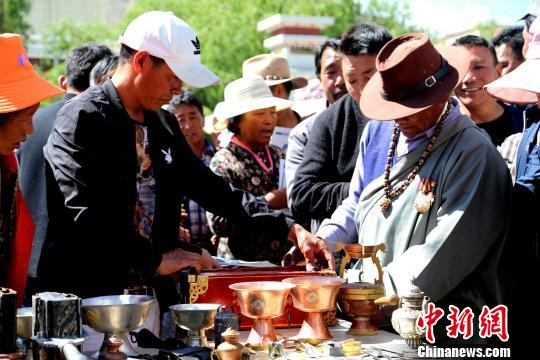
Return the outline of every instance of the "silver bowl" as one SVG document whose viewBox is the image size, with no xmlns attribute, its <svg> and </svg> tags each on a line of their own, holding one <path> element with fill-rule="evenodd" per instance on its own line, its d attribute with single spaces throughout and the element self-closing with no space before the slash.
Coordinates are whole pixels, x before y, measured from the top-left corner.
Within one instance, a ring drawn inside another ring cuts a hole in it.
<svg viewBox="0 0 540 360">
<path fill-rule="evenodd" d="M 186 343 L 190 346 L 204 346 L 208 347 L 208 343 L 205 334 L 205 330 L 213 327 L 216 314 L 220 304 L 202 304 L 179 304 L 170 306 L 171 313 L 176 324 L 185 330 L 189 330 L 189 334 Z"/>
<path fill-rule="evenodd" d="M 85 321 L 90 327 L 99 332 L 105 333 L 105 341 L 114 336 L 124 341 L 122 345 L 119 350 L 129 356 L 137 356 L 138 354 L 132 347 L 127 337 L 127 332 L 134 330 L 142 325 L 147 317 L 155 300 L 154 297 L 142 295 L 115 295 L 111 296 L 105 296 L 83 299 L 81 309 Z M 100 351 L 107 351 L 104 343 Z"/>
<path fill-rule="evenodd" d="M 21 338 L 26 340 L 30 339 L 33 335 L 33 328 L 32 324 L 33 316 L 33 307 L 25 307 L 17 309 L 16 324 L 16 332 L 17 336 Z"/>
</svg>

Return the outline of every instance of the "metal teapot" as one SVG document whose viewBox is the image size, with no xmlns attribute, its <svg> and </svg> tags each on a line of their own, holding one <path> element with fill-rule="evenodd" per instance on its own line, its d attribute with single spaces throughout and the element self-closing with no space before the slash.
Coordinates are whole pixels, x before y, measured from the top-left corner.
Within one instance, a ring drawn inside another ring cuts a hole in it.
<svg viewBox="0 0 540 360">
<path fill-rule="evenodd" d="M 241 360 L 244 356 L 245 351 L 243 346 L 238 342 L 239 332 L 231 328 L 229 328 L 221 334 L 224 340 L 216 349 L 217 350 L 212 351 L 211 358 L 221 360 Z"/>
<path fill-rule="evenodd" d="M 428 304 L 430 300 L 415 284 L 415 280 L 414 277 L 411 281 L 411 287 L 407 293 L 400 297 L 399 306 L 392 314 L 391 322 L 393 327 L 405 341 L 409 348 L 417 349 L 425 335 L 425 329 L 420 329 L 417 325 L 417 319 L 427 313 Z"/>
</svg>

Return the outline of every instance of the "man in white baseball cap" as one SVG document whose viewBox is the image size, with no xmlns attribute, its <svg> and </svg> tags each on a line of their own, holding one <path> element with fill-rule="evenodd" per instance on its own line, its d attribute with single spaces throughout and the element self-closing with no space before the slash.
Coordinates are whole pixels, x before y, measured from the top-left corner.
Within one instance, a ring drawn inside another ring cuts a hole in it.
<svg viewBox="0 0 540 360">
<path fill-rule="evenodd" d="M 252 196 L 231 188 L 222 178 L 213 174 L 191 150 L 174 116 L 160 107 L 180 93 L 184 82 L 194 86 L 209 86 L 219 79 L 200 63 L 200 41 L 189 25 L 169 12 L 152 11 L 141 15 L 130 24 L 122 36 L 118 67 L 113 77 L 99 87 L 92 87 L 67 103 L 58 113 L 53 131 L 45 148 L 49 224 L 43 252 L 38 269 L 38 287 L 43 290 L 74 293 L 82 297 L 118 294 L 126 287 L 129 269 L 136 269 L 146 278 L 156 282 L 156 275 L 168 275 L 188 266 L 198 270 L 219 266 L 206 250 L 179 240 L 180 198 L 185 196 L 195 201 L 207 210 L 225 217 L 251 231 L 265 230 L 279 236 L 284 234 L 312 260 L 319 254 L 331 263 L 331 255 L 321 241 L 279 212 Z M 161 308 L 166 310 L 170 304 L 163 298 L 176 302 L 174 281 L 162 276 Z"/>
<path fill-rule="evenodd" d="M 194 87 L 206 87 L 219 81 L 218 77 L 200 63 L 201 51 L 200 42 L 194 31 L 186 22 L 175 16 L 172 12 L 151 11 L 141 15 L 130 23 L 120 38 L 121 44 L 139 52 L 146 52 L 153 56 L 164 60 L 174 74 L 184 82 Z"/>
</svg>

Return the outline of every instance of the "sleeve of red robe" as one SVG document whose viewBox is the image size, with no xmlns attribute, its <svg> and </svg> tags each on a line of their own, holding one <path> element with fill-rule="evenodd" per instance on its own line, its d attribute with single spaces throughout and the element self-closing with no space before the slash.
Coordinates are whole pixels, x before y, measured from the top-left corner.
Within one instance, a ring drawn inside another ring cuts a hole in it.
<svg viewBox="0 0 540 360">
<path fill-rule="evenodd" d="M 14 229 L 11 247 L 11 260 L 9 266 L 7 282 L 7 287 L 17 292 L 17 306 L 20 307 L 23 301 L 26 287 L 29 262 L 31 254 L 32 244 L 34 233 L 34 225 L 29 211 L 25 203 L 19 187 L 17 186 L 15 201 L 15 220 Z M 13 153 L 6 157 L 6 164 L 8 169 L 13 172 L 17 172 L 17 164 L 14 152 Z"/>
</svg>

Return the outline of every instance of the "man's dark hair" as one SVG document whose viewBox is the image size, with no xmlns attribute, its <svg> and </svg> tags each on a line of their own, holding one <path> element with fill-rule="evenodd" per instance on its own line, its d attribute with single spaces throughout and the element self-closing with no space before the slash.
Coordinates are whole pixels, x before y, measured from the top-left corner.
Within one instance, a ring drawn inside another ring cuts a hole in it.
<svg viewBox="0 0 540 360">
<path fill-rule="evenodd" d="M 106 56 L 112 55 L 112 52 L 107 46 L 89 43 L 71 49 L 66 61 L 66 78 L 68 87 L 70 87 L 82 92 L 90 86 L 90 73 L 95 64 L 101 59 Z"/>
<path fill-rule="evenodd" d="M 498 60 L 493 44 L 487 40 L 483 38 L 476 35 L 466 35 L 459 38 L 454 41 L 453 46 L 463 46 L 468 48 L 475 47 L 484 47 L 488 49 L 492 55 L 495 67 L 498 63 Z"/>
<path fill-rule="evenodd" d="M 174 96 L 167 108 L 168 111 L 172 112 L 181 105 L 189 105 L 194 106 L 197 108 L 201 115 L 203 115 L 203 106 L 201 101 L 192 91 L 188 90 L 182 90 L 181 94 Z"/>
<path fill-rule="evenodd" d="M 111 55 L 105 57 L 98 61 L 92 69 L 90 75 L 91 82 L 96 85 L 100 85 L 106 81 L 114 72 L 118 64 L 118 55 Z"/>
<path fill-rule="evenodd" d="M 367 54 L 372 55 L 377 55 L 381 48 L 392 39 L 392 35 L 383 27 L 375 24 L 360 24 L 351 28 L 341 36 L 340 52 L 346 55 L 354 56 Z"/>
<path fill-rule="evenodd" d="M 514 27 L 512 28 L 508 28 L 503 30 L 500 34 L 493 38 L 492 42 L 494 47 L 498 47 L 505 44 L 511 49 L 516 59 L 520 61 L 524 61 L 525 60 L 522 53 L 522 49 L 524 44 L 523 31 L 523 27 Z"/>
<path fill-rule="evenodd" d="M 331 48 L 335 50 L 335 51 L 339 51 L 340 42 L 341 42 L 339 38 L 334 38 L 326 41 L 318 47 L 315 53 L 315 72 L 316 76 L 320 79 L 321 65 L 321 60 L 323 52 L 328 48 Z"/>
<path fill-rule="evenodd" d="M 137 51 L 128 46 L 124 44 L 122 44 L 120 49 L 119 58 L 119 64 L 126 64 L 132 57 Z M 162 59 L 154 56 L 153 55 L 149 55 L 152 60 L 154 64 L 154 65 L 159 66 L 163 65 L 166 62 Z"/>
<path fill-rule="evenodd" d="M 525 23 L 525 28 L 526 26 L 527 31 L 529 31 L 530 27 L 534 21 L 534 20 L 538 17 L 532 14 L 527 14 L 523 19 Z"/>
<path fill-rule="evenodd" d="M 269 87 L 271 90 L 272 92 L 274 88 L 275 87 L 279 85 L 283 85 L 284 86 L 287 97 L 290 95 L 293 86 L 292 81 L 288 81 L 283 83 L 270 86 Z"/>
</svg>

